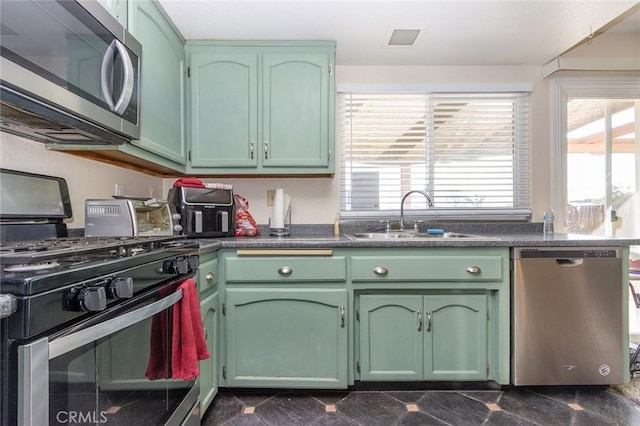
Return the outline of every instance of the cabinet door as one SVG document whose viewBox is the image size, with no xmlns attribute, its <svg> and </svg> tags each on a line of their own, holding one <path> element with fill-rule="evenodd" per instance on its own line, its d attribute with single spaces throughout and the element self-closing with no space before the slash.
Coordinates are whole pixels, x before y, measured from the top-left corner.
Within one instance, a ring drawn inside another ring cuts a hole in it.
<svg viewBox="0 0 640 426">
<path fill-rule="evenodd" d="M 360 300 L 360 338 L 361 380 L 421 380 L 424 375 L 423 335 L 421 321 L 423 298 L 419 295 L 361 295 Z"/>
<path fill-rule="evenodd" d="M 200 53 L 192 52 L 190 61 L 191 127 L 191 167 L 230 167 L 257 168 L 259 151 L 258 140 L 258 55 L 253 53 L 214 52 Z"/>
<path fill-rule="evenodd" d="M 184 121 L 184 73 L 185 61 L 184 44 L 155 2 L 149 1 L 131 1 L 130 16 L 131 20 L 130 31 L 143 45 L 140 91 L 140 112 L 141 134 L 140 140 L 131 143 L 182 165 L 186 164 L 186 145 Z"/>
<path fill-rule="evenodd" d="M 308 166 L 317 167 L 329 165 L 330 147 L 329 142 L 333 135 L 330 131 L 330 73 L 330 55 L 325 53 L 264 53 L 263 58 L 263 147 L 263 167 L 293 167 Z"/>
<path fill-rule="evenodd" d="M 487 294 L 448 294 L 446 295 L 429 295 L 424 297 L 425 323 L 425 379 L 430 380 L 487 380 Z"/>
<path fill-rule="evenodd" d="M 215 292 L 202 300 L 200 305 L 202 319 L 207 347 L 210 354 L 209 358 L 200 362 L 200 389 L 201 414 L 202 416 L 212 401 L 218 390 L 217 362 L 218 356 L 217 350 L 218 328 L 218 320 L 219 316 L 218 309 L 218 293 Z"/>
<path fill-rule="evenodd" d="M 347 388 L 347 382 L 347 293 L 345 289 L 288 289 L 226 288 L 226 386 L 257 387 L 330 388 Z"/>
<path fill-rule="evenodd" d="M 119 23 L 125 28 L 127 28 L 127 0 L 97 0 L 112 16 L 116 18 Z M 131 0 L 129 1 L 135 1 Z"/>
</svg>

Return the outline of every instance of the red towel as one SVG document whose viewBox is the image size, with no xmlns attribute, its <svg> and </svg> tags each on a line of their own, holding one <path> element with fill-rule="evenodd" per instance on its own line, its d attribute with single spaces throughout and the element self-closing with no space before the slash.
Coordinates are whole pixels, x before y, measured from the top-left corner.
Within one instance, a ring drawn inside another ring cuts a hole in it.
<svg viewBox="0 0 640 426">
<path fill-rule="evenodd" d="M 199 373 L 199 361 L 210 357 L 206 344 L 201 317 L 199 300 L 194 280 L 190 278 L 182 283 L 179 288 L 183 291 L 183 296 L 180 302 L 175 305 L 174 309 L 172 343 L 172 377 L 187 380 L 195 379 Z"/>
<path fill-rule="evenodd" d="M 194 380 L 199 375 L 199 360 L 207 359 L 210 355 L 207 348 L 203 330 L 198 296 L 194 280 L 190 278 L 182 283 L 179 287 L 183 295 L 182 299 L 173 306 L 172 330 L 170 354 L 167 345 L 167 324 L 166 315 L 155 315 L 152 320 L 151 335 L 151 349 L 149 361 L 146 373 L 146 377 L 152 380 L 170 378 L 188 380 Z"/>
<path fill-rule="evenodd" d="M 178 187 L 182 186 L 187 187 L 191 187 L 204 188 L 206 187 L 204 183 L 199 179 L 194 177 L 184 177 L 186 178 L 181 178 L 175 181 L 173 185 L 174 187 Z"/>
</svg>

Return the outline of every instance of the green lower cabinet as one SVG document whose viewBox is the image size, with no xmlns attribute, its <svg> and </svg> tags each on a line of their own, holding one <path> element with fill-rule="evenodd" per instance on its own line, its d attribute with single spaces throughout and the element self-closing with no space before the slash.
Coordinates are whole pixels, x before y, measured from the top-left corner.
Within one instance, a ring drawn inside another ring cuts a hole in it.
<svg viewBox="0 0 640 426">
<path fill-rule="evenodd" d="M 487 343 L 488 335 L 487 294 L 474 294 L 409 294 L 399 295 L 377 294 L 364 294 L 359 297 L 360 339 L 360 380 L 488 380 Z"/>
<path fill-rule="evenodd" d="M 420 314 L 423 308 L 423 301 L 421 296 L 411 295 L 361 295 L 360 300 L 360 338 L 361 380 L 421 380 L 424 376 L 424 335 L 419 328 Z"/>
<path fill-rule="evenodd" d="M 217 374 L 218 356 L 218 324 L 219 320 L 218 301 L 218 291 L 201 300 L 200 304 L 201 308 L 201 314 L 207 346 L 210 356 L 207 360 L 200 361 L 200 391 L 201 415 L 203 415 L 217 393 L 218 389 L 218 378 Z"/>
<path fill-rule="evenodd" d="M 343 388 L 347 387 L 348 374 L 347 289 L 289 288 L 226 288 L 226 386 L 234 387 Z"/>
</svg>

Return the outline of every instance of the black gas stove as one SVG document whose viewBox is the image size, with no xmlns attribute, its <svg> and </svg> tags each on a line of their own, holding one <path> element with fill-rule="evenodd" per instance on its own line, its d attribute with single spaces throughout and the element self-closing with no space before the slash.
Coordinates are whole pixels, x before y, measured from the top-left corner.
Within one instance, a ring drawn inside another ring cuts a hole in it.
<svg viewBox="0 0 640 426">
<path fill-rule="evenodd" d="M 198 242 L 180 237 L 83 238 L 50 239 L 39 241 L 26 241 L 0 245 L 0 286 L 2 293 L 15 296 L 17 301 L 17 312 L 9 318 L 9 336 L 13 338 L 26 338 L 88 316 L 131 298 L 177 276 L 195 272 L 198 265 Z"/>
<path fill-rule="evenodd" d="M 192 302 L 198 263 L 198 242 L 183 236 L 107 237 L 87 237 L 69 238 L 65 222 L 72 217 L 67 186 L 63 179 L 0 169 L 0 425 L 27 424 L 51 424 L 75 417 L 117 424 L 127 421 L 142 424 L 152 411 L 154 417 L 153 424 L 181 424 L 185 417 L 197 413 L 199 388 L 196 380 L 167 381 L 157 380 L 157 372 L 171 371 L 172 340 L 176 330 L 181 330 L 180 306 L 194 306 L 193 302 L 182 304 L 185 293 Z M 126 395 L 139 403 L 123 406 L 111 407 L 117 395 Z M 149 364 L 154 366 L 154 375 L 145 374 Z M 147 405 L 160 408 L 146 410 Z"/>
<path fill-rule="evenodd" d="M 73 282 L 80 282 L 96 276 L 117 272 L 149 262 L 194 251 L 198 247 L 197 242 L 178 236 L 161 236 L 157 237 L 121 237 L 56 238 L 34 241 L 23 241 L 0 244 L 0 281 L 3 294 L 30 295 L 50 291 Z"/>
</svg>

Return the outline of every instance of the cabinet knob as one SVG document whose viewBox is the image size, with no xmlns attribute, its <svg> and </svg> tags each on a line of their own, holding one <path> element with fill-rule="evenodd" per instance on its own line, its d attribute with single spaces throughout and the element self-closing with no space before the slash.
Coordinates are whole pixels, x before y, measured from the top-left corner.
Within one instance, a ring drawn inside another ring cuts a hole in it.
<svg viewBox="0 0 640 426">
<path fill-rule="evenodd" d="M 466 269 L 466 271 L 472 274 L 480 274 L 481 270 L 482 269 L 478 266 L 472 265 L 474 266 L 468 266 Z"/>
<path fill-rule="evenodd" d="M 206 280 L 210 281 L 214 279 L 214 277 L 215 277 L 213 273 L 209 272 L 208 274 L 207 272 L 206 278 L 205 276 Z"/>
<path fill-rule="evenodd" d="M 373 270 L 376 275 L 385 276 L 387 275 L 389 271 L 387 268 L 383 267 L 377 267 Z"/>
<path fill-rule="evenodd" d="M 283 266 L 278 269 L 278 272 L 280 275 L 287 276 L 291 275 L 293 273 L 293 269 L 287 266 Z"/>
</svg>

